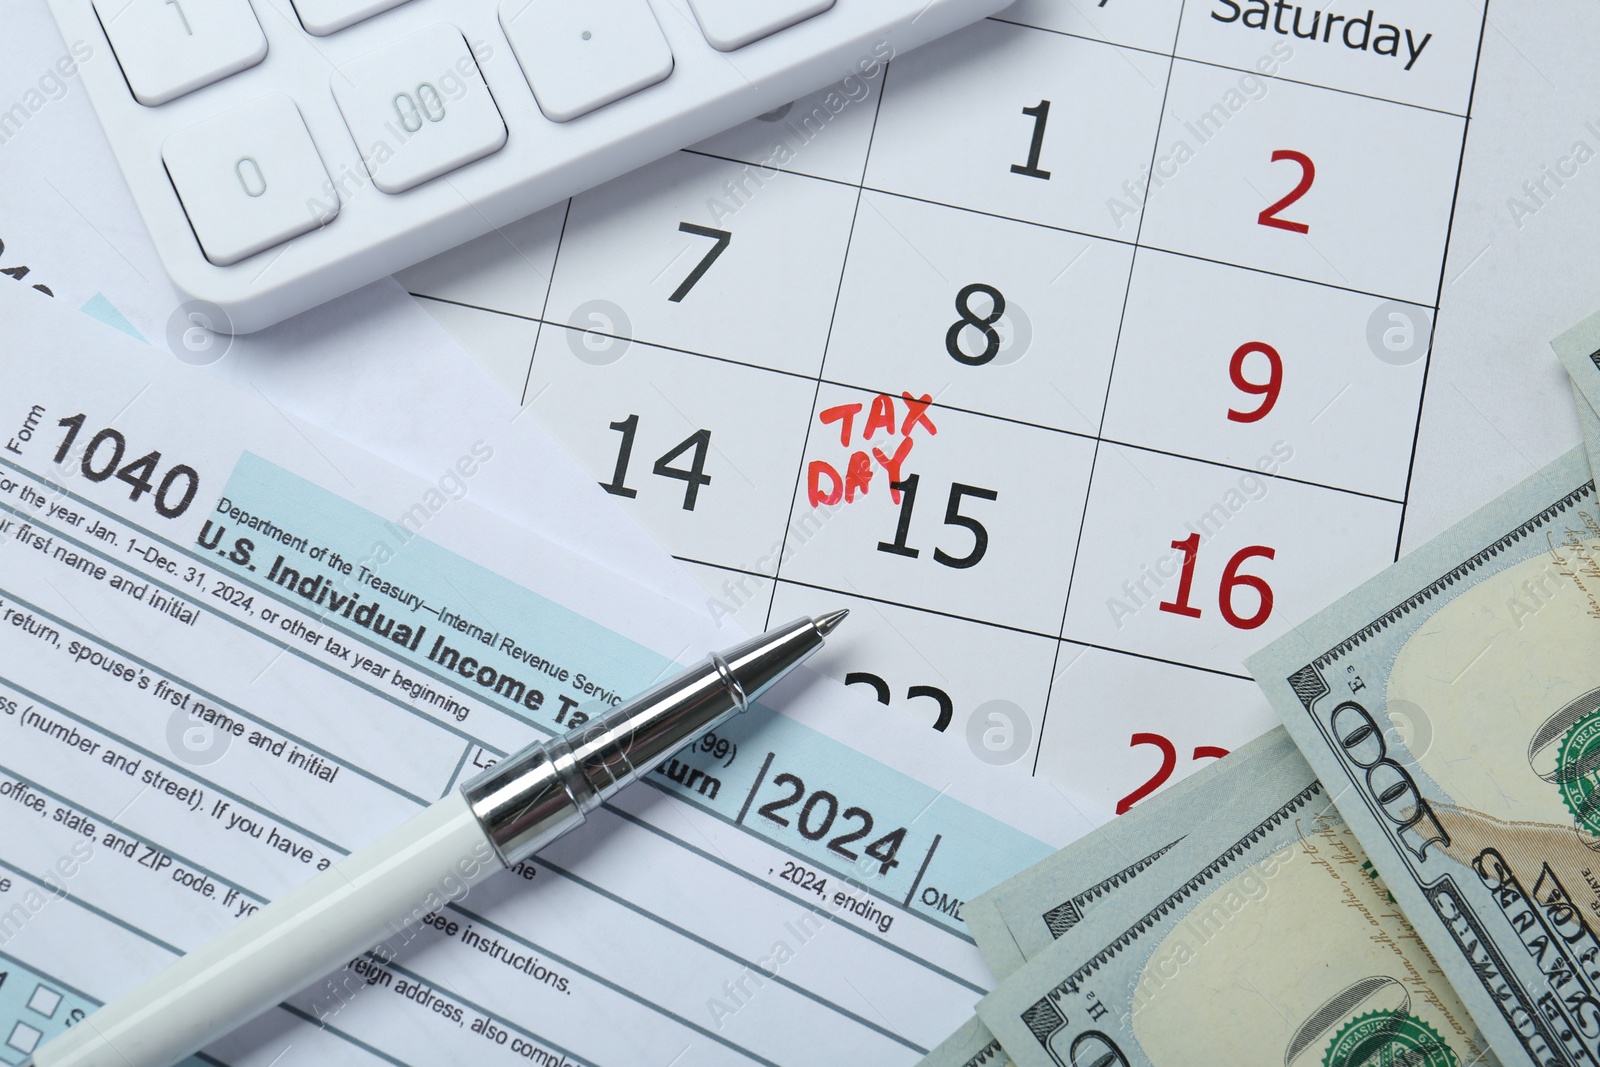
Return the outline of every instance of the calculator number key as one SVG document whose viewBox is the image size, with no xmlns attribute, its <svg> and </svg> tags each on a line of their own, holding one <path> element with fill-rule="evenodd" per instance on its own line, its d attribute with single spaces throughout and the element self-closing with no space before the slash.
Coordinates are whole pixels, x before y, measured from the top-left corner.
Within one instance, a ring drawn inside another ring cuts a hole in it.
<svg viewBox="0 0 1600 1067">
<path fill-rule="evenodd" d="M 146 106 L 159 106 L 259 63 L 267 55 L 267 42 L 248 0 L 94 0 L 94 6 L 135 99 Z"/>
<path fill-rule="evenodd" d="M 306 31 L 317 36 L 326 36 L 398 5 L 406 0 L 293 0 L 295 11 Z"/>
<path fill-rule="evenodd" d="M 748 0 L 690 0 L 703 34 L 709 43 L 720 51 L 732 51 L 827 10 L 833 6 L 834 0 L 763 0 L 759 3 L 752 3 Z"/>
<path fill-rule="evenodd" d="M 161 157 L 207 259 L 219 266 L 228 265 L 307 232 L 334 218 L 340 201 L 295 103 L 284 94 L 270 94 L 171 135 L 163 145 Z"/>
<path fill-rule="evenodd" d="M 567 122 L 664 80 L 673 70 L 673 55 L 647 0 L 510 0 L 502 0 L 499 19 L 542 112 L 553 121 Z"/>
<path fill-rule="evenodd" d="M 385 193 L 398 194 L 500 150 L 507 140 L 506 126 L 463 35 L 453 26 L 441 24 L 428 28 L 340 66 L 332 78 L 333 94 L 375 186 Z"/>
</svg>

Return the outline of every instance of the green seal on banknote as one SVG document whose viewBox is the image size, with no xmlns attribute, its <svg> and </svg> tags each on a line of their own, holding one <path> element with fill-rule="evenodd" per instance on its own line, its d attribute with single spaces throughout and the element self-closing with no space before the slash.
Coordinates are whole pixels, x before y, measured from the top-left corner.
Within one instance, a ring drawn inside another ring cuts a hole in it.
<svg viewBox="0 0 1600 1067">
<path fill-rule="evenodd" d="M 1600 727 L 1600 710 L 1582 717 L 1568 729 L 1561 742 L 1556 757 L 1557 772 L 1554 777 L 1564 802 L 1579 829 L 1600 837 L 1600 798 L 1595 797 L 1600 782 Z"/>
<path fill-rule="evenodd" d="M 1323 1058 L 1323 1067 L 1458 1067 L 1458 1057 L 1432 1026 L 1405 1011 L 1375 1011 L 1357 1015 L 1338 1030 Z"/>
</svg>

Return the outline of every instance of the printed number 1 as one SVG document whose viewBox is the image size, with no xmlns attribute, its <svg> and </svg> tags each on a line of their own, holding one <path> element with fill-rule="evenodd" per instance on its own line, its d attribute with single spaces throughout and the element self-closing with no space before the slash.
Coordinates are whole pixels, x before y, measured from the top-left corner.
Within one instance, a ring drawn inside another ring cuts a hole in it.
<svg viewBox="0 0 1600 1067">
<path fill-rule="evenodd" d="M 716 242 L 690 273 L 668 298 L 670 302 L 681 302 L 728 246 L 731 241 L 731 233 L 725 230 L 702 226 L 687 222 L 681 222 L 678 227 L 679 231 L 697 236 L 713 238 Z"/>
<path fill-rule="evenodd" d="M 166 5 L 173 7 L 179 18 L 187 35 L 193 35 L 192 30 L 180 5 L 178 0 L 165 0 Z"/>
<path fill-rule="evenodd" d="M 1044 135 L 1048 119 L 1051 100 L 1042 100 L 1035 106 L 1022 108 L 1023 115 L 1035 119 L 1027 160 L 1023 165 L 1014 164 L 1010 166 L 1011 173 L 1046 180 L 1051 179 L 1051 172 L 1038 167 L 1040 159 Z"/>
</svg>

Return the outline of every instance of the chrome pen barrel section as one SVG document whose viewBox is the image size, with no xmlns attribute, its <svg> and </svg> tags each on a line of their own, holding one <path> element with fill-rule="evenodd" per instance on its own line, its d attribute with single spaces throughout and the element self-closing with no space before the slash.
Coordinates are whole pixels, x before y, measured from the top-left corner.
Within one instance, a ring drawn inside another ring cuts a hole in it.
<svg viewBox="0 0 1600 1067">
<path fill-rule="evenodd" d="M 841 611 L 816 619 L 804 618 L 739 644 L 663 682 L 562 737 L 528 746 L 461 786 L 462 791 L 506 866 L 514 865 L 582 822 L 589 812 L 696 737 L 746 708 L 786 673 L 817 650 L 846 613 Z"/>
</svg>

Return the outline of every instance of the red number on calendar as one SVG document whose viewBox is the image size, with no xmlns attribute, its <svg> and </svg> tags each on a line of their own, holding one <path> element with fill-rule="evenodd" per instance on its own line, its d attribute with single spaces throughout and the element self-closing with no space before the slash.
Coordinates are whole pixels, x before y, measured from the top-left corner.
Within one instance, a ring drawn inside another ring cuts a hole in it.
<svg viewBox="0 0 1600 1067">
<path fill-rule="evenodd" d="M 1229 420 L 1244 423 L 1252 423 L 1260 420 L 1270 413 L 1277 401 L 1281 387 L 1283 370 L 1281 356 L 1272 346 L 1263 342 L 1253 341 L 1240 346 L 1234 352 L 1229 363 L 1229 375 L 1233 385 L 1243 393 L 1262 398 L 1258 406 L 1250 410 L 1229 409 L 1226 414 Z M 1253 381 L 1245 376 L 1245 363 L 1252 354 L 1266 356 L 1268 371 L 1265 381 Z"/>
<path fill-rule="evenodd" d="M 1162 762 L 1156 773 L 1131 793 L 1119 800 L 1114 810 L 1117 815 L 1125 814 L 1134 805 L 1161 787 L 1174 773 L 1177 763 L 1176 745 L 1161 734 L 1140 732 L 1131 735 L 1130 746 L 1153 745 L 1161 752 Z M 1206 745 L 1195 747 L 1191 759 L 1218 758 L 1228 755 L 1228 750 L 1217 746 Z"/>
<path fill-rule="evenodd" d="M 1291 161 L 1299 165 L 1301 169 L 1300 181 L 1284 197 L 1261 211 L 1258 215 L 1258 222 L 1262 225 L 1278 228 L 1301 234 L 1308 233 L 1309 228 L 1307 224 L 1291 221 L 1277 217 L 1279 213 L 1299 200 L 1311 189 L 1315 175 L 1315 167 L 1312 160 L 1303 153 L 1293 150 L 1275 150 L 1270 157 L 1272 162 Z"/>
<path fill-rule="evenodd" d="M 1250 545 L 1234 553 L 1224 568 L 1219 587 L 1218 605 L 1225 622 L 1238 629 L 1254 629 L 1265 623 L 1270 616 L 1274 601 L 1273 592 L 1266 580 L 1256 575 L 1238 573 L 1239 569 L 1246 560 L 1259 557 L 1271 560 L 1275 558 L 1275 549 L 1261 545 Z M 1190 603 L 1195 565 L 1199 553 L 1200 535 L 1193 532 L 1189 537 L 1171 542 L 1171 548 L 1184 553 L 1177 594 L 1173 601 L 1159 603 L 1159 610 L 1191 618 L 1200 618 L 1203 611 Z M 1257 593 L 1256 609 L 1248 615 L 1240 615 L 1234 605 L 1235 593 L 1241 585 Z"/>
</svg>

